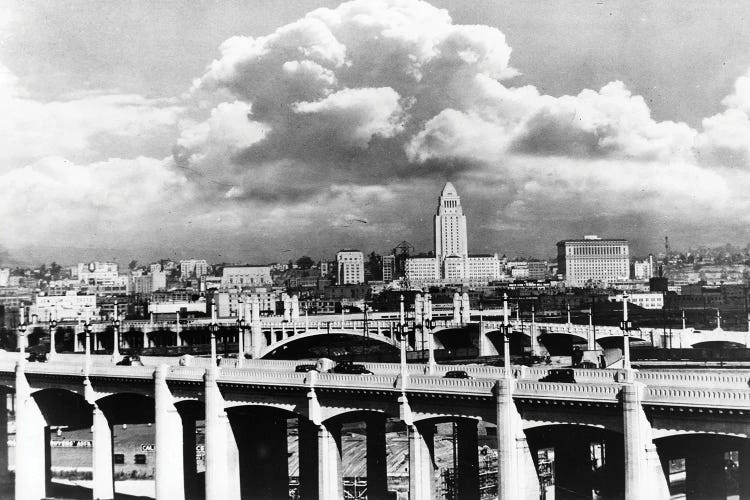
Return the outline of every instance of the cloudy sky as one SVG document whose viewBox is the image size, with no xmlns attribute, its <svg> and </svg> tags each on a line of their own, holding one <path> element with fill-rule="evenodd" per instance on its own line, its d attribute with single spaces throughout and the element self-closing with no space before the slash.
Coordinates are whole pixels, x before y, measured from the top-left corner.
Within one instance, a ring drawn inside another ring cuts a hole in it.
<svg viewBox="0 0 750 500">
<path fill-rule="evenodd" d="M 630 238 L 637 254 L 660 250 L 667 233 L 675 246 L 750 242 L 750 3 L 676 0 L 672 2 L 437 0 L 433 3 L 401 0 L 307 1 L 79 1 L 33 2 L 5 0 L 0 11 L 0 261 L 73 261 L 84 258 L 115 259 L 201 256 L 216 261 L 267 262 L 306 254 L 324 259 L 343 246 L 385 252 L 406 239 L 420 250 L 431 250 L 432 220 L 440 188 L 449 179 L 458 188 L 467 212 L 470 251 L 542 256 L 553 255 L 556 240 L 589 234 Z"/>
</svg>

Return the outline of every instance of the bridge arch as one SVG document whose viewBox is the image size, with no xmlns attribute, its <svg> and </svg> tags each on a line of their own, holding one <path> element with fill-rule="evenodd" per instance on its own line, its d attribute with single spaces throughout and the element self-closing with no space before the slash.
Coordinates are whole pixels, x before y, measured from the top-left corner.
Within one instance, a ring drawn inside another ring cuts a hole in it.
<svg viewBox="0 0 750 500">
<path fill-rule="evenodd" d="M 78 429 L 91 427 L 92 419 L 92 405 L 79 393 L 65 389 L 55 388 L 47 388 L 38 390 L 31 394 L 48 426 L 63 426 L 72 429 Z"/>
<path fill-rule="evenodd" d="M 337 355 L 346 355 L 345 351 L 350 351 L 360 349 L 366 349 L 365 344 L 371 348 L 375 346 L 391 354 L 397 353 L 399 349 L 398 341 L 386 335 L 378 335 L 372 332 L 365 336 L 362 331 L 354 330 L 311 330 L 306 333 L 299 332 L 295 335 L 288 335 L 292 331 L 287 331 L 287 336 L 279 339 L 282 334 L 280 329 L 273 332 L 264 332 L 264 343 L 259 356 L 266 359 L 276 357 L 291 349 L 298 350 L 304 350 L 308 347 L 314 347 L 321 352 L 317 354 L 328 357 L 326 349 L 333 349 L 339 351 L 329 357 L 337 357 Z M 331 345 L 327 344 L 326 340 L 330 341 Z"/>
</svg>

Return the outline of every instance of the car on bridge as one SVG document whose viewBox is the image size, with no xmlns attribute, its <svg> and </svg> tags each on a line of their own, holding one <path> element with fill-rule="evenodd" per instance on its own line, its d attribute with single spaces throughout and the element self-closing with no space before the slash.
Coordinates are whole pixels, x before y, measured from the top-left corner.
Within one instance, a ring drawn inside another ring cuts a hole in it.
<svg viewBox="0 0 750 500">
<path fill-rule="evenodd" d="M 569 368 L 563 369 L 551 369 L 546 376 L 539 379 L 540 382 L 555 382 L 574 383 L 576 382 L 575 377 L 574 370 Z"/>
<path fill-rule="evenodd" d="M 367 369 L 364 365 L 358 364 L 353 363 L 348 361 L 344 361 L 334 366 L 331 372 L 341 374 L 373 374 L 373 372 Z"/>
<path fill-rule="evenodd" d="M 463 370 L 452 370 L 445 373 L 444 378 L 465 379 L 473 379 L 473 377 Z"/>
<path fill-rule="evenodd" d="M 125 366 L 144 366 L 143 362 L 141 361 L 140 356 L 136 355 L 126 355 L 122 360 L 116 363 L 116 365 Z"/>
<path fill-rule="evenodd" d="M 300 364 L 295 367 L 295 372 L 300 372 L 305 373 L 316 370 L 316 365 L 314 364 Z"/>
</svg>

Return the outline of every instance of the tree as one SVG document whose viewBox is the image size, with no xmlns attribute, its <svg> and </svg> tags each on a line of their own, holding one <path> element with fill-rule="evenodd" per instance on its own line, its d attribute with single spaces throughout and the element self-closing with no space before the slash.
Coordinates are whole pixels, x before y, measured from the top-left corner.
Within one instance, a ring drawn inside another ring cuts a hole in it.
<svg viewBox="0 0 750 500">
<path fill-rule="evenodd" d="M 297 266 L 301 269 L 309 269 L 314 265 L 314 261 L 308 256 L 304 256 L 300 257 L 296 262 Z"/>
<path fill-rule="evenodd" d="M 128 266 L 131 271 L 135 269 L 137 266 L 137 260 L 131 260 Z"/>
</svg>

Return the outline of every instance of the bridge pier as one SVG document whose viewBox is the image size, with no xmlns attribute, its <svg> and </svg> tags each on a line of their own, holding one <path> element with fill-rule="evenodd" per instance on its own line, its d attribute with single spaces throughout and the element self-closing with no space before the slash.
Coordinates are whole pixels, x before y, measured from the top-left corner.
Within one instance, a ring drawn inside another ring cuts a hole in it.
<svg viewBox="0 0 750 500">
<path fill-rule="evenodd" d="M 324 424 L 318 425 L 318 500 L 337 500 L 343 497 L 343 484 L 341 470 L 341 432 L 339 424 Z"/>
<path fill-rule="evenodd" d="M 430 424 L 416 424 L 407 426 L 409 453 L 409 500 L 430 500 L 433 496 L 433 481 L 434 437 L 435 432 L 434 425 Z"/>
<path fill-rule="evenodd" d="M 16 365 L 16 391 L 15 398 L 16 420 L 15 475 L 15 500 L 38 500 L 45 497 L 50 480 L 50 468 L 49 429 L 37 403 L 33 397 L 24 372 L 23 361 Z"/>
<path fill-rule="evenodd" d="M 629 500 L 653 500 L 670 498 L 669 489 L 659 458 L 657 451 L 652 439 L 651 425 L 646 416 L 642 406 L 643 386 L 638 383 L 630 382 L 622 385 L 622 398 L 624 442 L 625 482 L 625 497 Z"/>
<path fill-rule="evenodd" d="M 92 477 L 93 481 L 92 488 L 93 498 L 96 500 L 110 500 L 114 498 L 113 455 L 113 435 L 112 428 L 107 418 L 98 406 L 94 405 L 92 423 Z"/>
<path fill-rule="evenodd" d="M 183 435 L 182 420 L 174 404 L 173 398 L 166 381 L 168 365 L 159 365 L 154 373 L 155 417 L 155 482 L 156 500 L 184 500 L 185 496 L 183 466 Z"/>
<path fill-rule="evenodd" d="M 217 383 L 218 369 L 212 366 L 206 370 L 204 378 L 205 388 L 204 396 L 205 406 L 205 492 L 206 500 L 240 500 L 239 454 L 232 430 L 224 406 L 224 401 Z"/>
<path fill-rule="evenodd" d="M 181 428 L 182 432 L 182 453 L 183 475 L 185 496 L 189 498 L 192 492 L 197 489 L 199 482 L 199 478 L 197 470 L 196 455 L 196 419 L 187 415 L 183 415 Z"/>
</svg>

